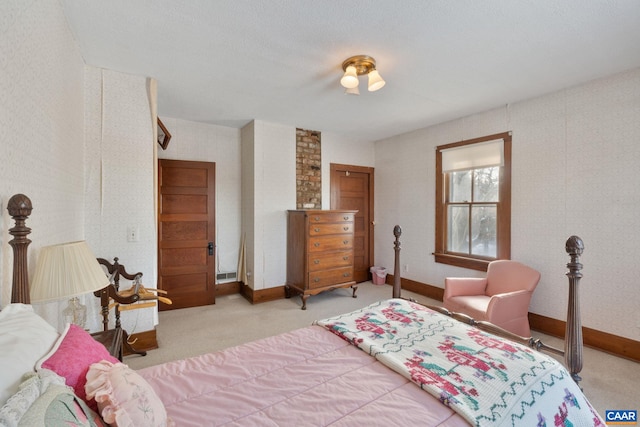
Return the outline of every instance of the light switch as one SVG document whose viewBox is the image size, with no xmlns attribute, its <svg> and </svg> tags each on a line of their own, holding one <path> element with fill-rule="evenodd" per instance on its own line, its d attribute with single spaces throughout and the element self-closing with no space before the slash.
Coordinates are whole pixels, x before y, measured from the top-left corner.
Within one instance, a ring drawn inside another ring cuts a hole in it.
<svg viewBox="0 0 640 427">
<path fill-rule="evenodd" d="M 127 228 L 127 241 L 130 242 L 138 242 L 139 240 L 139 228 L 136 226 L 131 226 Z"/>
</svg>

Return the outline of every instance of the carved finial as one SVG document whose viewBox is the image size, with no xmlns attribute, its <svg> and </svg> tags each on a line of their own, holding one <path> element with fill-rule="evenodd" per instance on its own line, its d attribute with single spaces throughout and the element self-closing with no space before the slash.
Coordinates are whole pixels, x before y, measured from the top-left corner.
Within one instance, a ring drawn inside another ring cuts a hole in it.
<svg viewBox="0 0 640 427">
<path fill-rule="evenodd" d="M 32 208 L 32 202 L 26 195 L 22 194 L 16 194 L 10 198 L 7 205 L 7 209 L 10 215 L 15 218 L 22 217 L 27 217 L 31 214 Z"/>
<path fill-rule="evenodd" d="M 568 276 L 571 275 L 578 278 L 582 277 L 581 271 L 583 266 L 580 262 L 580 257 L 584 250 L 584 244 L 581 238 L 577 236 L 573 235 L 567 239 L 566 244 L 566 252 L 570 255 L 571 261 L 567 264 L 567 268 L 569 268 Z"/>
<path fill-rule="evenodd" d="M 395 237 L 394 246 L 395 250 L 398 251 L 400 250 L 400 241 L 399 239 L 402 233 L 401 227 L 398 225 L 396 225 L 393 230 L 393 233 Z M 396 269 L 396 272 L 400 271 Z"/>
<path fill-rule="evenodd" d="M 581 255 L 584 250 L 584 244 L 581 238 L 577 236 L 573 235 L 567 239 L 566 244 L 566 252 L 571 255 Z"/>
</svg>

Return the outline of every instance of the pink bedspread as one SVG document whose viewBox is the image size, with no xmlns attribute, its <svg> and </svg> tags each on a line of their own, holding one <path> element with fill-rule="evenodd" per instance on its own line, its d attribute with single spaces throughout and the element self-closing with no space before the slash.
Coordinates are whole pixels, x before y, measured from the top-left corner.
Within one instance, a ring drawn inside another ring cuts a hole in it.
<svg viewBox="0 0 640 427">
<path fill-rule="evenodd" d="M 467 422 L 449 408 L 411 382 L 337 336 L 318 326 L 312 326 L 291 332 L 245 344 L 222 351 L 142 369 L 138 372 L 151 384 L 163 401 L 169 414 L 178 426 L 354 426 L 375 425 L 436 426 L 468 426 Z"/>
</svg>

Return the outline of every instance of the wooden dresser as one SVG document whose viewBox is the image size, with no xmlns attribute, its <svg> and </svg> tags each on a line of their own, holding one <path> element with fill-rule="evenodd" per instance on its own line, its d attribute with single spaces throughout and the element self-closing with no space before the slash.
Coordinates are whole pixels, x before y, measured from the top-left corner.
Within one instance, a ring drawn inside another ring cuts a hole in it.
<svg viewBox="0 0 640 427">
<path fill-rule="evenodd" d="M 288 210 L 287 261 L 287 279 L 285 287 L 286 297 L 291 297 L 292 291 L 301 295 L 302 301 L 302 309 L 305 310 L 308 297 L 330 289 L 352 287 L 354 299 L 357 287 L 353 278 L 354 270 L 353 257 L 354 219 L 357 211 L 349 210 Z"/>
</svg>

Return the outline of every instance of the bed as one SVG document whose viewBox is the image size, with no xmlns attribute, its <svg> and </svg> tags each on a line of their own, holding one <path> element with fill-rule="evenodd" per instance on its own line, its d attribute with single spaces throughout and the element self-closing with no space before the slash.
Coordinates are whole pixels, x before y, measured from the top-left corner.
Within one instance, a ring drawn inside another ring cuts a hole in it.
<svg viewBox="0 0 640 427">
<path fill-rule="evenodd" d="M 23 357 L 13 375 L 22 373 L 19 390 L 3 390 L 7 401 L 0 411 L 0 423 L 17 426 L 19 417 L 35 423 L 31 408 L 38 407 L 38 414 L 56 413 L 51 396 L 42 410 L 42 389 L 62 389 L 68 411 L 63 425 L 93 425 L 260 426 L 308 426 L 403 425 L 439 426 L 498 425 L 605 425 L 578 386 L 581 363 L 581 337 L 575 334 L 564 350 L 569 369 L 538 350 L 549 348 L 538 340 L 514 336 L 500 337 L 502 329 L 433 307 L 429 308 L 400 297 L 400 274 L 396 274 L 391 298 L 333 318 L 321 319 L 304 328 L 216 352 L 134 371 L 110 357 L 84 333 L 70 326 L 61 334 L 53 333 L 44 325 L 26 325 L 38 321 L 30 311 L 26 262 L 29 228 L 24 224 L 31 210 L 31 201 L 24 195 L 15 195 L 7 206 L 17 225 L 11 229 L 14 266 L 12 304 L 0 311 L 0 332 L 22 324 L 12 338 L 15 347 L 28 346 L 31 340 L 36 348 L 27 350 L 39 356 L 35 362 Z M 572 290 L 579 278 L 579 250 L 573 250 L 569 276 Z M 570 327 L 579 330 L 579 313 L 575 298 L 570 298 Z M 38 383 L 29 398 L 17 397 L 29 381 Z M 395 227 L 396 272 L 399 260 L 401 228 Z M 24 404 L 6 417 L 6 406 L 18 400 Z M 0 344 L 6 344 L 7 338 L 0 336 Z"/>
</svg>

